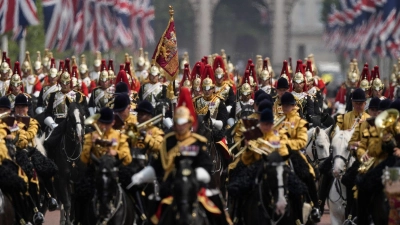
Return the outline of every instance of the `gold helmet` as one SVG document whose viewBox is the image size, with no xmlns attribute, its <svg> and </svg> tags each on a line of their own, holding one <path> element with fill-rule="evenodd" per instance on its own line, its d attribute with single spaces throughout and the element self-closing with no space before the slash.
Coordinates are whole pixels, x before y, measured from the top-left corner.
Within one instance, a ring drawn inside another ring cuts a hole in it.
<svg viewBox="0 0 400 225">
<path fill-rule="evenodd" d="M 160 71 L 158 67 L 154 65 L 152 65 L 150 69 L 150 75 L 155 76 L 159 76 L 160 75 Z"/>
<path fill-rule="evenodd" d="M 96 51 L 96 57 L 94 61 L 94 66 L 96 67 L 100 67 L 102 62 L 101 63 L 102 58 L 101 53 L 100 51 Z"/>
<path fill-rule="evenodd" d="M 139 52 L 138 63 L 137 61 L 138 66 L 143 67 L 141 66 L 145 66 L 145 60 L 144 55 L 143 48 L 139 48 Z"/>
<path fill-rule="evenodd" d="M 294 75 L 293 80 L 294 82 L 299 84 L 305 82 L 305 78 L 303 73 L 302 70 L 303 67 L 302 60 L 298 60 L 297 63 L 296 69 L 296 73 Z"/>
<path fill-rule="evenodd" d="M 72 88 L 77 87 L 79 84 L 78 75 L 79 77 L 78 73 L 76 64 L 75 66 L 74 64 L 72 67 L 72 72 L 71 76 L 72 76 L 71 80 L 71 84 Z"/>
<path fill-rule="evenodd" d="M 101 71 L 100 69 L 101 73 L 100 71 L 99 81 L 101 81 L 106 82 L 109 78 L 109 74 L 107 68 L 106 62 L 105 60 L 101 60 Z"/>
<path fill-rule="evenodd" d="M 260 76 L 261 80 L 265 81 L 270 79 L 271 77 L 268 66 L 268 61 L 266 58 L 263 62 L 262 69 L 260 73 Z"/>
<path fill-rule="evenodd" d="M 311 60 L 307 60 L 306 71 L 305 70 L 305 75 L 307 82 L 307 83 L 312 82 L 314 82 L 312 63 Z"/>
<path fill-rule="evenodd" d="M 219 79 L 223 78 L 225 75 L 225 67 L 223 62 L 223 58 L 220 56 L 216 56 L 216 58 L 214 60 L 213 67 L 214 75 Z"/>
<path fill-rule="evenodd" d="M 20 67 L 20 63 L 17 61 L 16 63 L 15 61 L 14 67 L 14 71 L 12 77 L 11 75 L 10 83 L 12 86 L 17 87 L 22 84 L 21 73 Z"/>
<path fill-rule="evenodd" d="M 7 57 L 6 52 L 3 52 L 2 62 L 0 68 L 1 66 L 1 72 L 4 73 L 9 73 L 10 69 L 10 66 L 7 61 Z"/>
<path fill-rule="evenodd" d="M 70 60 L 68 57 L 65 61 L 64 67 L 60 77 L 60 80 L 59 80 L 61 84 L 68 84 L 66 83 L 71 82 L 71 78 L 70 65 Z M 71 85 L 72 87 L 72 84 Z"/>
<path fill-rule="evenodd" d="M 353 83 L 358 82 L 360 78 L 359 77 L 358 66 L 357 62 L 352 61 L 350 64 L 350 68 L 349 70 L 350 72 L 348 74 L 348 79 Z"/>
<path fill-rule="evenodd" d="M 34 68 L 36 71 L 42 68 L 41 55 L 40 51 L 37 51 L 37 58 L 34 64 Z"/>
<path fill-rule="evenodd" d="M 47 49 L 45 49 L 44 52 L 43 65 L 44 67 L 49 69 L 50 67 L 50 59 L 48 55 L 49 55 L 49 50 Z"/>
<path fill-rule="evenodd" d="M 181 86 L 186 87 L 190 89 L 192 88 L 191 79 L 190 81 L 189 65 L 187 62 L 184 66 L 183 77 L 181 83 L 180 87 Z"/>
<path fill-rule="evenodd" d="M 110 79 L 114 79 L 116 77 L 115 74 L 114 70 L 113 61 L 112 59 L 109 59 L 108 70 L 108 74 Z"/>
<path fill-rule="evenodd" d="M 250 94 L 251 94 L 252 90 L 252 89 L 249 83 L 245 82 L 247 83 L 242 84 L 241 88 L 240 89 L 241 92 L 240 93 L 246 96 Z"/>
<path fill-rule="evenodd" d="M 380 80 L 379 66 L 376 65 L 374 68 L 374 73 L 375 75 L 372 82 L 371 88 L 374 90 L 380 91 L 381 90 L 384 88 L 384 85 L 381 79 Z"/>
<path fill-rule="evenodd" d="M 291 81 L 290 75 L 288 67 L 288 62 L 285 60 L 284 59 L 283 65 L 280 76 L 281 77 L 286 78 L 289 84 L 290 87 Z"/>
<path fill-rule="evenodd" d="M 367 91 L 371 88 L 369 78 L 370 77 L 369 72 L 368 65 L 367 63 L 364 67 L 361 75 L 362 79 L 359 84 L 359 88 L 360 88 L 365 91 Z"/>
<path fill-rule="evenodd" d="M 56 59 L 52 58 L 50 60 L 50 65 L 49 76 L 52 78 L 54 78 L 58 76 L 58 72 L 56 67 L 55 64 L 55 60 Z"/>
<path fill-rule="evenodd" d="M 79 68 L 79 72 L 82 74 L 86 74 L 84 73 L 88 72 L 88 68 L 86 62 L 86 58 L 84 54 L 81 55 L 81 60 Z"/>
<path fill-rule="evenodd" d="M 22 65 L 22 71 L 25 73 L 31 73 L 32 68 L 31 65 L 30 55 L 29 51 L 26 51 L 25 58 L 25 59 Z"/>
<path fill-rule="evenodd" d="M 209 90 L 213 88 L 214 88 L 215 84 L 214 86 L 215 81 L 214 83 L 215 77 L 214 79 L 214 74 L 210 65 L 206 65 L 205 68 L 204 74 L 202 82 L 202 88 L 206 89 L 204 90 Z"/>
</svg>

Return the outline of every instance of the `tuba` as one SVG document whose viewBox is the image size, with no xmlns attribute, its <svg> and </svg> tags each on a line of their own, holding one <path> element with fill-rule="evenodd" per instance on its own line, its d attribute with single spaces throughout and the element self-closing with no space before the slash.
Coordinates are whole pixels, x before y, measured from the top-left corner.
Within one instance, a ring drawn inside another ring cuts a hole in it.
<svg viewBox="0 0 400 225">
<path fill-rule="evenodd" d="M 392 125 L 396 123 L 399 117 L 399 111 L 395 109 L 389 109 L 380 113 L 375 119 L 375 126 L 381 130 L 380 135 L 381 139 L 385 134 L 390 134 L 392 133 L 390 129 Z M 365 173 L 373 166 L 375 162 L 375 158 L 371 156 L 371 158 L 361 164 L 358 170 L 361 174 Z M 367 151 L 362 157 L 367 154 L 368 154 L 369 149 Z"/>
</svg>

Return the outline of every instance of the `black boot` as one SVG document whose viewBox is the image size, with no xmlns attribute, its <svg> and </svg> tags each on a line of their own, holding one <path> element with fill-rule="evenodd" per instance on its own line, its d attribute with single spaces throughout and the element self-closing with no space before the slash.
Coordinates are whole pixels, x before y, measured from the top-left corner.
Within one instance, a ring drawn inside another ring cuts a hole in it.
<svg viewBox="0 0 400 225">
<path fill-rule="evenodd" d="M 318 200 L 319 198 L 318 204 L 321 214 L 325 213 L 324 212 L 324 210 L 325 202 L 329 195 L 330 188 L 332 184 L 333 180 L 333 177 L 331 173 L 327 173 L 323 175 L 322 174 L 321 180 L 322 178 L 320 189 L 319 187 L 318 194 Z"/>
<path fill-rule="evenodd" d="M 314 182 L 314 180 L 311 174 L 308 175 L 303 181 L 307 186 L 310 199 L 312 203 L 312 210 L 310 214 L 310 219 L 315 223 L 319 223 L 321 218 L 321 212 L 319 208 L 318 202 L 318 198 L 317 193 L 316 186 Z"/>
</svg>

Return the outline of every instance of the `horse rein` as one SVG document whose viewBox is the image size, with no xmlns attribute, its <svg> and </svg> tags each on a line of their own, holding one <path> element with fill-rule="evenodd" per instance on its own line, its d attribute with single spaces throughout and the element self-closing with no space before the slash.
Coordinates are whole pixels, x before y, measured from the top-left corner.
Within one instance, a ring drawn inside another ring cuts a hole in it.
<svg viewBox="0 0 400 225">
<path fill-rule="evenodd" d="M 316 145 L 316 134 L 315 129 L 312 136 L 312 137 L 308 143 L 307 144 L 305 148 L 306 150 L 311 143 L 312 143 L 311 150 L 312 150 L 313 160 L 306 154 L 305 154 L 307 159 L 312 165 L 316 165 L 320 163 L 320 162 L 325 160 L 328 157 L 320 158 L 319 158 Z"/>
<path fill-rule="evenodd" d="M 272 218 L 268 212 L 267 208 L 264 203 L 263 199 L 262 188 L 263 180 L 262 178 L 258 185 L 258 189 L 260 198 L 260 201 L 259 201 L 262 208 L 263 213 L 266 217 L 270 221 L 272 225 L 278 224 L 285 214 L 284 212 L 275 222 L 274 217 L 275 213 L 272 214 Z M 276 188 L 279 190 L 280 189 L 284 189 L 285 192 L 285 187 L 284 185 L 280 185 Z M 269 192 L 272 197 L 272 195 L 271 190 L 269 188 Z M 268 207 L 273 209 L 274 208 L 270 206 L 272 205 L 268 205 Z"/>
<path fill-rule="evenodd" d="M 119 193 L 117 201 L 117 206 L 112 208 L 111 211 L 105 219 L 104 218 L 102 222 L 97 222 L 97 225 L 107 225 L 109 221 L 113 218 L 122 205 L 123 204 L 123 200 L 122 197 L 123 191 L 120 184 L 118 184 L 118 191 Z M 122 222 L 121 220 L 121 224 L 124 224 L 126 216 L 126 213 L 124 213 L 124 217 Z M 114 204 L 111 205 L 114 206 Z"/>
</svg>

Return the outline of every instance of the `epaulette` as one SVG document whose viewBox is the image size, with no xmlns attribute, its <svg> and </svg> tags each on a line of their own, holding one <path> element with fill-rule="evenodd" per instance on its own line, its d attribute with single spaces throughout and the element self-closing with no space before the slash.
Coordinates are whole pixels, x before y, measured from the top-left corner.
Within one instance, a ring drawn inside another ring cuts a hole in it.
<svg viewBox="0 0 400 225">
<path fill-rule="evenodd" d="M 171 132 L 169 133 L 164 136 L 164 140 L 165 140 L 173 136 L 175 136 L 176 133 L 175 132 Z"/>
<path fill-rule="evenodd" d="M 193 98 L 193 102 L 194 102 L 198 99 L 204 96 L 200 95 L 198 96 L 197 96 Z"/>
<path fill-rule="evenodd" d="M 224 83 L 228 85 L 230 87 L 234 86 L 233 85 L 232 81 L 228 80 L 230 81 L 224 81 Z"/>
<path fill-rule="evenodd" d="M 28 93 L 23 93 L 26 97 L 31 98 L 32 98 L 31 95 L 27 94 Z"/>
<path fill-rule="evenodd" d="M 344 114 L 339 114 L 338 116 L 337 114 L 336 120 L 337 118 L 337 122 L 342 123 L 343 123 L 344 119 Z"/>
<path fill-rule="evenodd" d="M 80 98 L 79 101 L 76 102 L 81 103 L 82 102 L 84 98 L 82 97 L 86 96 L 81 92 L 77 90 L 73 90 L 76 92 L 80 94 Z"/>
<path fill-rule="evenodd" d="M 221 100 L 225 100 L 224 99 L 221 95 L 217 94 L 216 93 L 216 97 L 220 98 Z"/>
<path fill-rule="evenodd" d="M 202 142 L 207 143 L 208 142 L 206 138 L 203 136 L 196 133 L 194 133 L 190 134 L 198 140 Z"/>
</svg>

